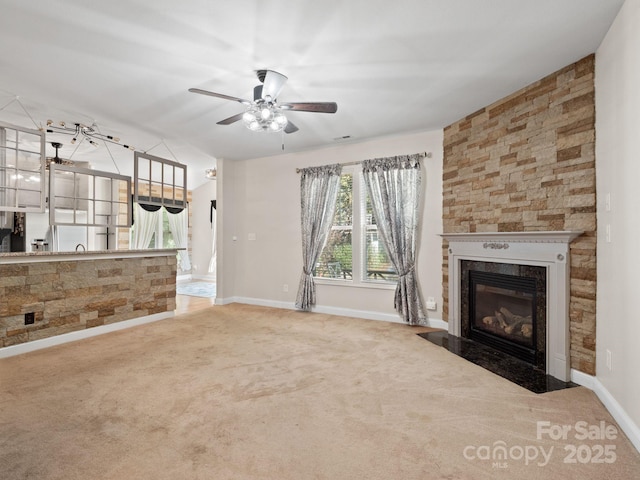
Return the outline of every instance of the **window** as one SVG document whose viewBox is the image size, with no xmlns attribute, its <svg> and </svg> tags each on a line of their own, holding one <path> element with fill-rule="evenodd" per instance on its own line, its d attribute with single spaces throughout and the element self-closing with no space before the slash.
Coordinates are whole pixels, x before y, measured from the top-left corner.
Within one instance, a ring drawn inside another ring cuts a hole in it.
<svg viewBox="0 0 640 480">
<path fill-rule="evenodd" d="M 185 208 L 187 200 L 187 169 L 185 165 L 165 159 L 147 154 L 135 152 L 134 157 L 134 202 L 163 207 Z"/>
<path fill-rule="evenodd" d="M 158 213 L 159 218 L 149 244 L 147 248 L 154 248 L 158 249 L 167 248 L 177 248 L 169 225 L 168 217 L 169 213 L 164 209 L 160 209 Z M 133 228 L 135 228 L 135 223 Z"/>
<path fill-rule="evenodd" d="M 50 165 L 49 212 L 51 225 L 78 225 L 100 227 L 121 227 L 128 228 L 131 224 L 131 197 L 127 195 L 121 196 L 120 191 L 126 191 L 130 189 L 131 181 L 130 177 L 78 167 L 52 164 Z"/>
<path fill-rule="evenodd" d="M 347 281 L 351 284 L 395 284 L 398 277 L 382 242 L 378 237 L 378 231 L 361 173 L 354 167 L 345 167 L 341 176 L 335 215 L 333 225 L 326 244 L 316 264 L 314 274 L 316 278 Z"/>
<path fill-rule="evenodd" d="M 336 210 L 332 228 L 324 248 L 316 265 L 314 277 L 351 279 L 353 267 L 353 173 L 342 173 L 340 180 L 340 187 L 337 198 Z"/>
<path fill-rule="evenodd" d="M 361 201 L 361 205 L 364 211 L 364 259 L 366 275 L 368 279 L 379 280 L 383 280 L 396 283 L 398 279 L 397 273 L 389 257 L 383 242 L 378 235 L 378 227 L 375 220 L 369 195 L 366 192 L 365 186 L 363 183 L 362 188 L 363 193 Z"/>
<path fill-rule="evenodd" d="M 23 212 L 44 212 L 45 206 L 45 138 L 43 132 L 26 129 L 0 122 L 0 211 Z"/>
</svg>

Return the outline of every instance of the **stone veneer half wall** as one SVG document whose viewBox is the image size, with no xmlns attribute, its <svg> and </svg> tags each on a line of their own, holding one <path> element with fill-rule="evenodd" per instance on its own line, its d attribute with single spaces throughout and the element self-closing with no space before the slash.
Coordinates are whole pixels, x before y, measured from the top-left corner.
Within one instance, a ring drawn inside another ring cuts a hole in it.
<svg viewBox="0 0 640 480">
<path fill-rule="evenodd" d="M 25 256 L 15 261 L 15 257 L 7 257 L 1 260 L 13 259 L 11 263 L 0 264 L 0 347 L 5 347 L 76 331 L 175 310 L 176 278 L 176 256 L 173 250 L 164 254 L 131 256 L 112 258 L 120 253 L 116 251 L 102 259 L 94 253 L 53 255 L 49 257 Z M 25 325 L 26 313 L 34 313 L 34 324 Z"/>
<path fill-rule="evenodd" d="M 443 193 L 443 233 L 554 231 L 585 231 L 571 245 L 570 300 L 571 367 L 591 375 L 595 375 L 596 248 L 595 124 L 594 55 L 590 55 L 489 106 L 482 109 L 445 128 L 444 134 Z M 448 319 L 448 274 L 447 241 L 443 245 L 443 317 Z"/>
</svg>

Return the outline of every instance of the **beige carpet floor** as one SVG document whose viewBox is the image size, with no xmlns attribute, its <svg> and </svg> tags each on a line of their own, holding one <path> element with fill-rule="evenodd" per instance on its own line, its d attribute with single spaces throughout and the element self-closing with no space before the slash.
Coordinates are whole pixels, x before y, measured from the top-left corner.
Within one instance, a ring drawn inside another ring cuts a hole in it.
<svg viewBox="0 0 640 480">
<path fill-rule="evenodd" d="M 415 328 L 396 324 L 235 304 L 206 310 L 40 351 L 0 360 L 0 476 L 3 480 L 96 479 L 337 479 L 640 479 L 640 456 L 593 393 L 582 387 L 540 395 L 533 394 L 418 337 Z M 598 430 L 601 426 L 618 431 L 615 439 L 577 439 L 582 425 Z M 547 433 L 538 435 L 538 422 L 546 422 L 553 433 L 563 425 L 571 426 L 566 439 L 552 440 Z"/>
</svg>

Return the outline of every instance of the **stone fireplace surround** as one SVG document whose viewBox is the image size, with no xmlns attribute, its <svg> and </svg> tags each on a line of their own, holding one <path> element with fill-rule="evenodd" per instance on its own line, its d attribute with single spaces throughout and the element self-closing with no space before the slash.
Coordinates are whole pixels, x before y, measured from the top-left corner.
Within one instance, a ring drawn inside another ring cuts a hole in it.
<svg viewBox="0 0 640 480">
<path fill-rule="evenodd" d="M 547 269 L 547 319 L 546 374 L 565 382 L 570 381 L 569 287 L 570 245 L 571 241 L 583 233 L 582 231 L 536 231 L 532 232 L 491 232 L 442 234 L 442 238 L 448 241 L 448 274 L 450 302 L 449 334 L 461 337 L 461 296 L 460 265 L 462 260 L 467 260 L 541 266 Z"/>
</svg>

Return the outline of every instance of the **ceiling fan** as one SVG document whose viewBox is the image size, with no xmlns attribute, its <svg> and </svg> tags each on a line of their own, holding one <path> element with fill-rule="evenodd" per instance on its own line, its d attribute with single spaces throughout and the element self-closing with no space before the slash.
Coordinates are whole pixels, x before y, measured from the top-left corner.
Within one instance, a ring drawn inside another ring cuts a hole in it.
<svg viewBox="0 0 640 480">
<path fill-rule="evenodd" d="M 46 157 L 46 167 L 48 168 L 50 165 L 52 163 L 60 165 L 74 165 L 75 162 L 65 159 L 60 158 L 58 152 L 59 148 L 63 147 L 62 143 L 56 142 L 51 142 L 51 144 L 55 149 L 55 157 Z"/>
<path fill-rule="evenodd" d="M 288 120 L 283 112 L 292 111 L 323 113 L 335 113 L 338 105 L 334 102 L 297 102 L 277 103 L 277 99 L 288 78 L 282 74 L 272 70 L 264 69 L 256 71 L 257 77 L 262 84 L 255 87 L 252 101 L 196 88 L 189 88 L 190 92 L 216 97 L 241 103 L 247 106 L 246 110 L 216 123 L 220 125 L 229 125 L 240 120 L 252 131 L 283 131 L 288 134 L 298 131 L 298 127 Z"/>
</svg>

